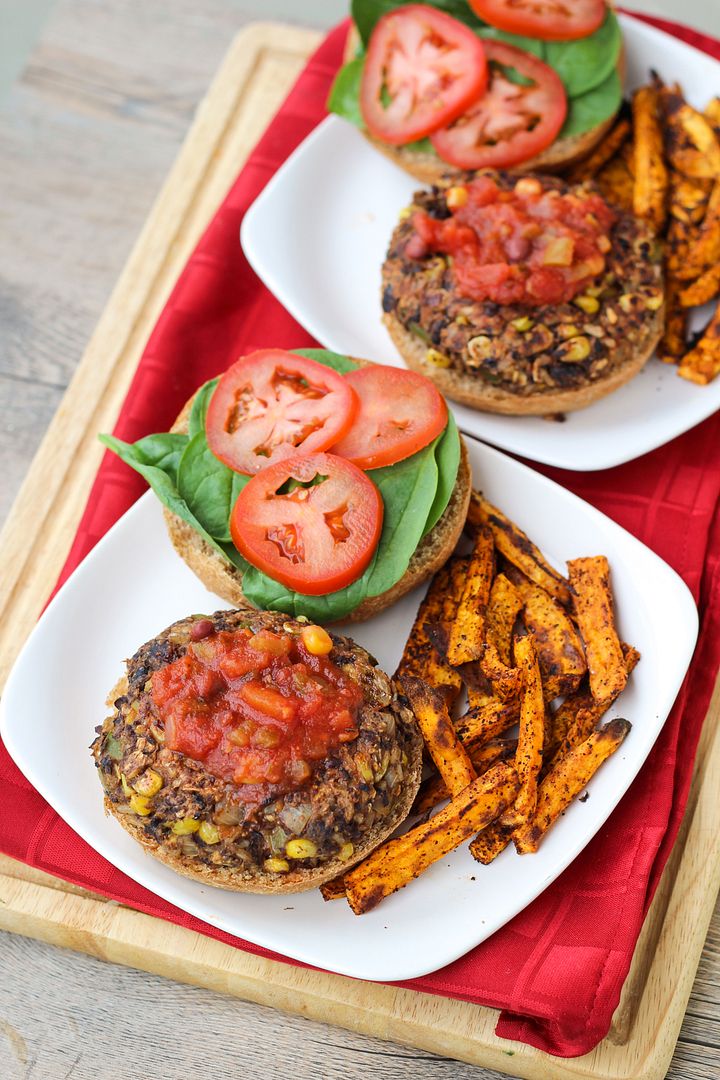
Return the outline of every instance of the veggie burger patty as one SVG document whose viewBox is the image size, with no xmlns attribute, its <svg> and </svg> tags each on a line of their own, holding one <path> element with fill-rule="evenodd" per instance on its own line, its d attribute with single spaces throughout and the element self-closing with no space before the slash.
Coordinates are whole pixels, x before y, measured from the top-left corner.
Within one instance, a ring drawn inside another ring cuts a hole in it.
<svg viewBox="0 0 720 1080">
<path fill-rule="evenodd" d="M 143 645 L 127 664 L 127 678 L 115 688 L 114 711 L 98 730 L 92 751 L 105 793 L 105 807 L 152 854 L 181 873 L 222 887 L 253 892 L 299 891 L 319 885 L 360 859 L 387 836 L 406 816 L 420 781 L 421 741 L 412 713 L 370 655 L 350 639 L 316 629 L 330 652 L 316 657 L 306 649 L 303 636 L 313 629 L 284 615 L 247 609 L 183 618 Z M 313 701 L 313 721 L 326 724 L 321 729 L 286 726 L 284 709 L 305 708 Z M 215 715 L 227 725 L 214 746 L 202 710 L 215 699 Z M 249 670 L 243 660 L 254 647 L 282 652 Z M 188 676 L 200 695 L 189 704 L 173 694 L 186 694 Z M 196 757 L 168 746 L 197 746 L 198 731 L 205 740 Z M 309 747 L 319 732 L 325 739 L 325 752 Z M 160 685 L 174 712 L 158 706 Z M 263 694 L 268 698 L 275 718 L 265 716 Z M 284 772 L 277 764 L 283 750 Z"/>
</svg>

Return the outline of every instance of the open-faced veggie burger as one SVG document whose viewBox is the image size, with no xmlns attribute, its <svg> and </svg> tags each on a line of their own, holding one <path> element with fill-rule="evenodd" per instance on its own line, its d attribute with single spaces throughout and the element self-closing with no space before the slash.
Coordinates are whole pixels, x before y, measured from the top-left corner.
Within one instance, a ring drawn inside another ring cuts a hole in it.
<svg viewBox="0 0 720 1080">
<path fill-rule="evenodd" d="M 289 613 L 323 623 L 363 619 L 377 613 L 433 574 L 451 554 L 464 525 L 470 492 L 470 475 L 466 454 L 453 419 L 435 385 L 422 375 L 318 350 L 267 349 L 242 357 L 222 375 L 201 387 L 182 412 L 170 433 L 149 436 L 131 445 L 106 435 L 102 442 L 146 478 L 162 502 L 171 539 L 177 551 L 210 590 L 237 606 L 248 602 L 258 608 Z"/>
<path fill-rule="evenodd" d="M 396 0 L 353 0 L 351 7 L 355 28 L 348 41 L 347 62 L 338 74 L 328 102 L 329 109 L 356 124 L 381 150 L 423 182 L 433 182 L 449 169 L 512 168 L 518 170 L 556 170 L 588 154 L 607 131 L 621 103 L 622 38 L 616 15 L 604 0 L 575 0 L 567 5 L 550 0 L 436 0 L 424 4 L 400 3 Z"/>
</svg>

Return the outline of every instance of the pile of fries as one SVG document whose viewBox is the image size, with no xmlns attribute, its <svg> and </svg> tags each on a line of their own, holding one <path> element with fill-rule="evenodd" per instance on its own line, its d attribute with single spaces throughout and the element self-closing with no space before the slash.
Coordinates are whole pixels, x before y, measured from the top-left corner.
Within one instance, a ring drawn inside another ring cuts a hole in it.
<svg viewBox="0 0 720 1080">
<path fill-rule="evenodd" d="M 434 578 L 419 609 L 395 677 L 412 708 L 425 741 L 427 769 L 412 811 L 422 820 L 402 836 L 385 842 L 361 863 L 321 889 L 326 900 L 345 896 L 355 914 L 362 914 L 421 874 L 427 867 L 473 837 L 469 850 L 479 863 L 490 863 L 512 841 L 519 854 L 535 852 L 548 829 L 585 787 L 602 762 L 620 746 L 632 726 L 622 718 L 597 728 L 599 721 L 624 688 L 640 654 L 620 641 L 615 627 L 608 561 L 603 555 L 569 561 L 567 579 L 553 569 L 529 538 L 480 494 L 473 491 L 468 518 L 474 546 L 468 556 L 454 555 Z M 453 718 L 466 690 L 468 706 L 463 715 Z M 517 738 L 508 736 L 517 725 Z"/>
<path fill-rule="evenodd" d="M 662 361 L 677 364 L 679 376 L 704 386 L 720 374 L 720 302 L 705 329 L 688 342 L 688 314 L 691 309 L 717 299 L 720 294 L 720 98 L 714 97 L 702 114 L 686 102 L 678 85 L 666 86 L 656 74 L 651 83 L 634 92 L 630 116 L 621 117 L 605 139 L 586 160 L 573 167 L 566 177 L 573 182 L 593 178 L 609 201 L 651 223 L 664 245 L 666 289 L 666 327 L 657 354 Z"/>
</svg>

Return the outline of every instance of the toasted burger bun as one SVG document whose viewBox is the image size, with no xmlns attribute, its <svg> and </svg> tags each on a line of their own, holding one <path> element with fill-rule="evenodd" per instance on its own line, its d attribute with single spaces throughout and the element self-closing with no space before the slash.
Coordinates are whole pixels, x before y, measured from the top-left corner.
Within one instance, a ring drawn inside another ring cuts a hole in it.
<svg viewBox="0 0 720 1080">
<path fill-rule="evenodd" d="M 198 615 L 177 621 L 138 650 L 109 699 L 115 710 L 105 721 L 91 749 L 105 793 L 104 807 L 149 854 L 184 876 L 224 889 L 255 893 L 290 893 L 312 889 L 350 868 L 386 839 L 407 816 L 419 786 L 422 768 L 422 741 L 412 713 L 386 674 L 379 670 L 366 651 L 349 639 L 335 635 L 330 659 L 362 685 L 363 699 L 357 718 L 358 738 L 333 750 L 327 760 L 316 763 L 311 777 L 301 788 L 281 793 L 247 813 L 239 795 L 241 788 L 206 771 L 203 764 L 163 746 L 161 724 L 146 686 L 149 675 L 183 655 L 191 639 L 189 632 Z M 251 630 L 300 631 L 303 626 L 281 614 L 245 610 L 216 612 L 211 618 L 217 630 L 229 631 L 249 624 Z M 268 870 L 267 858 L 277 857 L 276 836 L 279 827 L 287 839 L 310 839 L 316 847 L 315 858 L 286 859 L 289 869 Z M 144 816 L 134 812 L 121 776 L 130 790 L 150 769 L 163 785 L 148 798 Z M 216 843 L 205 842 L 202 830 L 177 836 L 171 825 L 187 818 L 221 828 Z"/>
<path fill-rule="evenodd" d="M 379 613 L 434 574 L 446 561 L 454 549 L 460 536 L 466 519 L 471 489 L 471 473 L 465 445 L 461 437 L 461 456 L 455 488 L 445 511 L 432 530 L 423 538 L 413 554 L 405 574 L 392 588 L 377 596 L 365 598 L 343 621 L 362 621 Z M 164 515 L 170 538 L 176 551 L 210 591 L 237 607 L 250 605 L 242 592 L 242 573 L 211 548 L 191 526 L 165 508 Z M 186 433 L 192 401 L 190 398 L 173 426 L 172 432 Z M 359 365 L 370 362 L 355 360 Z"/>
<path fill-rule="evenodd" d="M 602 140 L 614 124 L 617 112 L 609 118 L 588 131 L 572 136 L 557 139 L 541 153 L 513 167 L 513 171 L 558 172 L 587 157 Z M 443 177 L 465 171 L 449 164 L 434 153 L 385 143 L 373 136 L 365 129 L 362 133 L 374 147 L 400 167 L 423 183 L 435 184 Z M 354 24 L 348 35 L 344 54 L 346 63 L 354 57 L 359 41 L 359 36 Z M 625 68 L 624 50 L 621 51 L 616 68 L 622 78 Z"/>
</svg>

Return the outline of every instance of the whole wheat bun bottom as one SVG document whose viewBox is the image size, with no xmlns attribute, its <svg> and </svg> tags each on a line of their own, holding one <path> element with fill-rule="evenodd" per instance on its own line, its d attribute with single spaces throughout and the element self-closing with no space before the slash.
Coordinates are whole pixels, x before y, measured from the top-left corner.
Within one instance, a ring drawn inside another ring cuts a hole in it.
<svg viewBox="0 0 720 1080">
<path fill-rule="evenodd" d="M 214 887 L 232 891 L 262 894 L 298 893 L 316 888 L 347 870 L 358 863 L 392 834 L 408 815 L 418 790 L 422 772 L 422 740 L 419 735 L 409 745 L 407 773 L 398 797 L 390 813 L 367 833 L 362 842 L 356 843 L 352 859 L 343 861 L 335 857 L 312 869 L 290 871 L 282 875 L 272 874 L 260 868 L 245 870 L 198 865 L 193 859 L 168 851 L 148 838 L 139 822 L 135 822 L 132 815 L 118 813 L 108 796 L 104 798 L 105 813 L 116 818 L 121 826 L 153 857 L 181 875 Z M 125 694 L 127 690 L 127 680 L 124 676 L 112 690 L 112 700 Z"/>
<path fill-rule="evenodd" d="M 662 307 L 644 324 L 644 332 L 639 341 L 626 349 L 620 361 L 607 376 L 588 383 L 579 388 L 544 391 L 524 396 L 503 390 L 486 382 L 473 372 L 438 367 L 426 361 L 427 346 L 408 331 L 392 313 L 384 314 L 383 320 L 395 345 L 409 368 L 432 379 L 440 391 L 448 398 L 482 411 L 508 415 L 549 415 L 581 409 L 618 389 L 633 378 L 651 357 L 661 336 L 664 323 L 664 307 Z"/>
<path fill-rule="evenodd" d="M 432 530 L 423 538 L 413 554 L 405 574 L 393 587 L 380 595 L 366 598 L 343 622 L 363 621 L 379 613 L 434 574 L 447 560 L 452 553 L 463 530 L 470 498 L 472 478 L 465 444 L 460 436 L 461 457 L 455 486 L 446 509 Z M 242 573 L 225 560 L 198 535 L 192 527 L 164 507 L 164 516 L 169 535 L 175 550 L 209 590 L 236 607 L 251 606 L 242 592 Z M 186 433 L 189 415 L 192 404 L 192 397 L 181 412 L 172 428 L 173 432 Z M 371 362 L 355 360 L 360 366 Z"/>
</svg>

